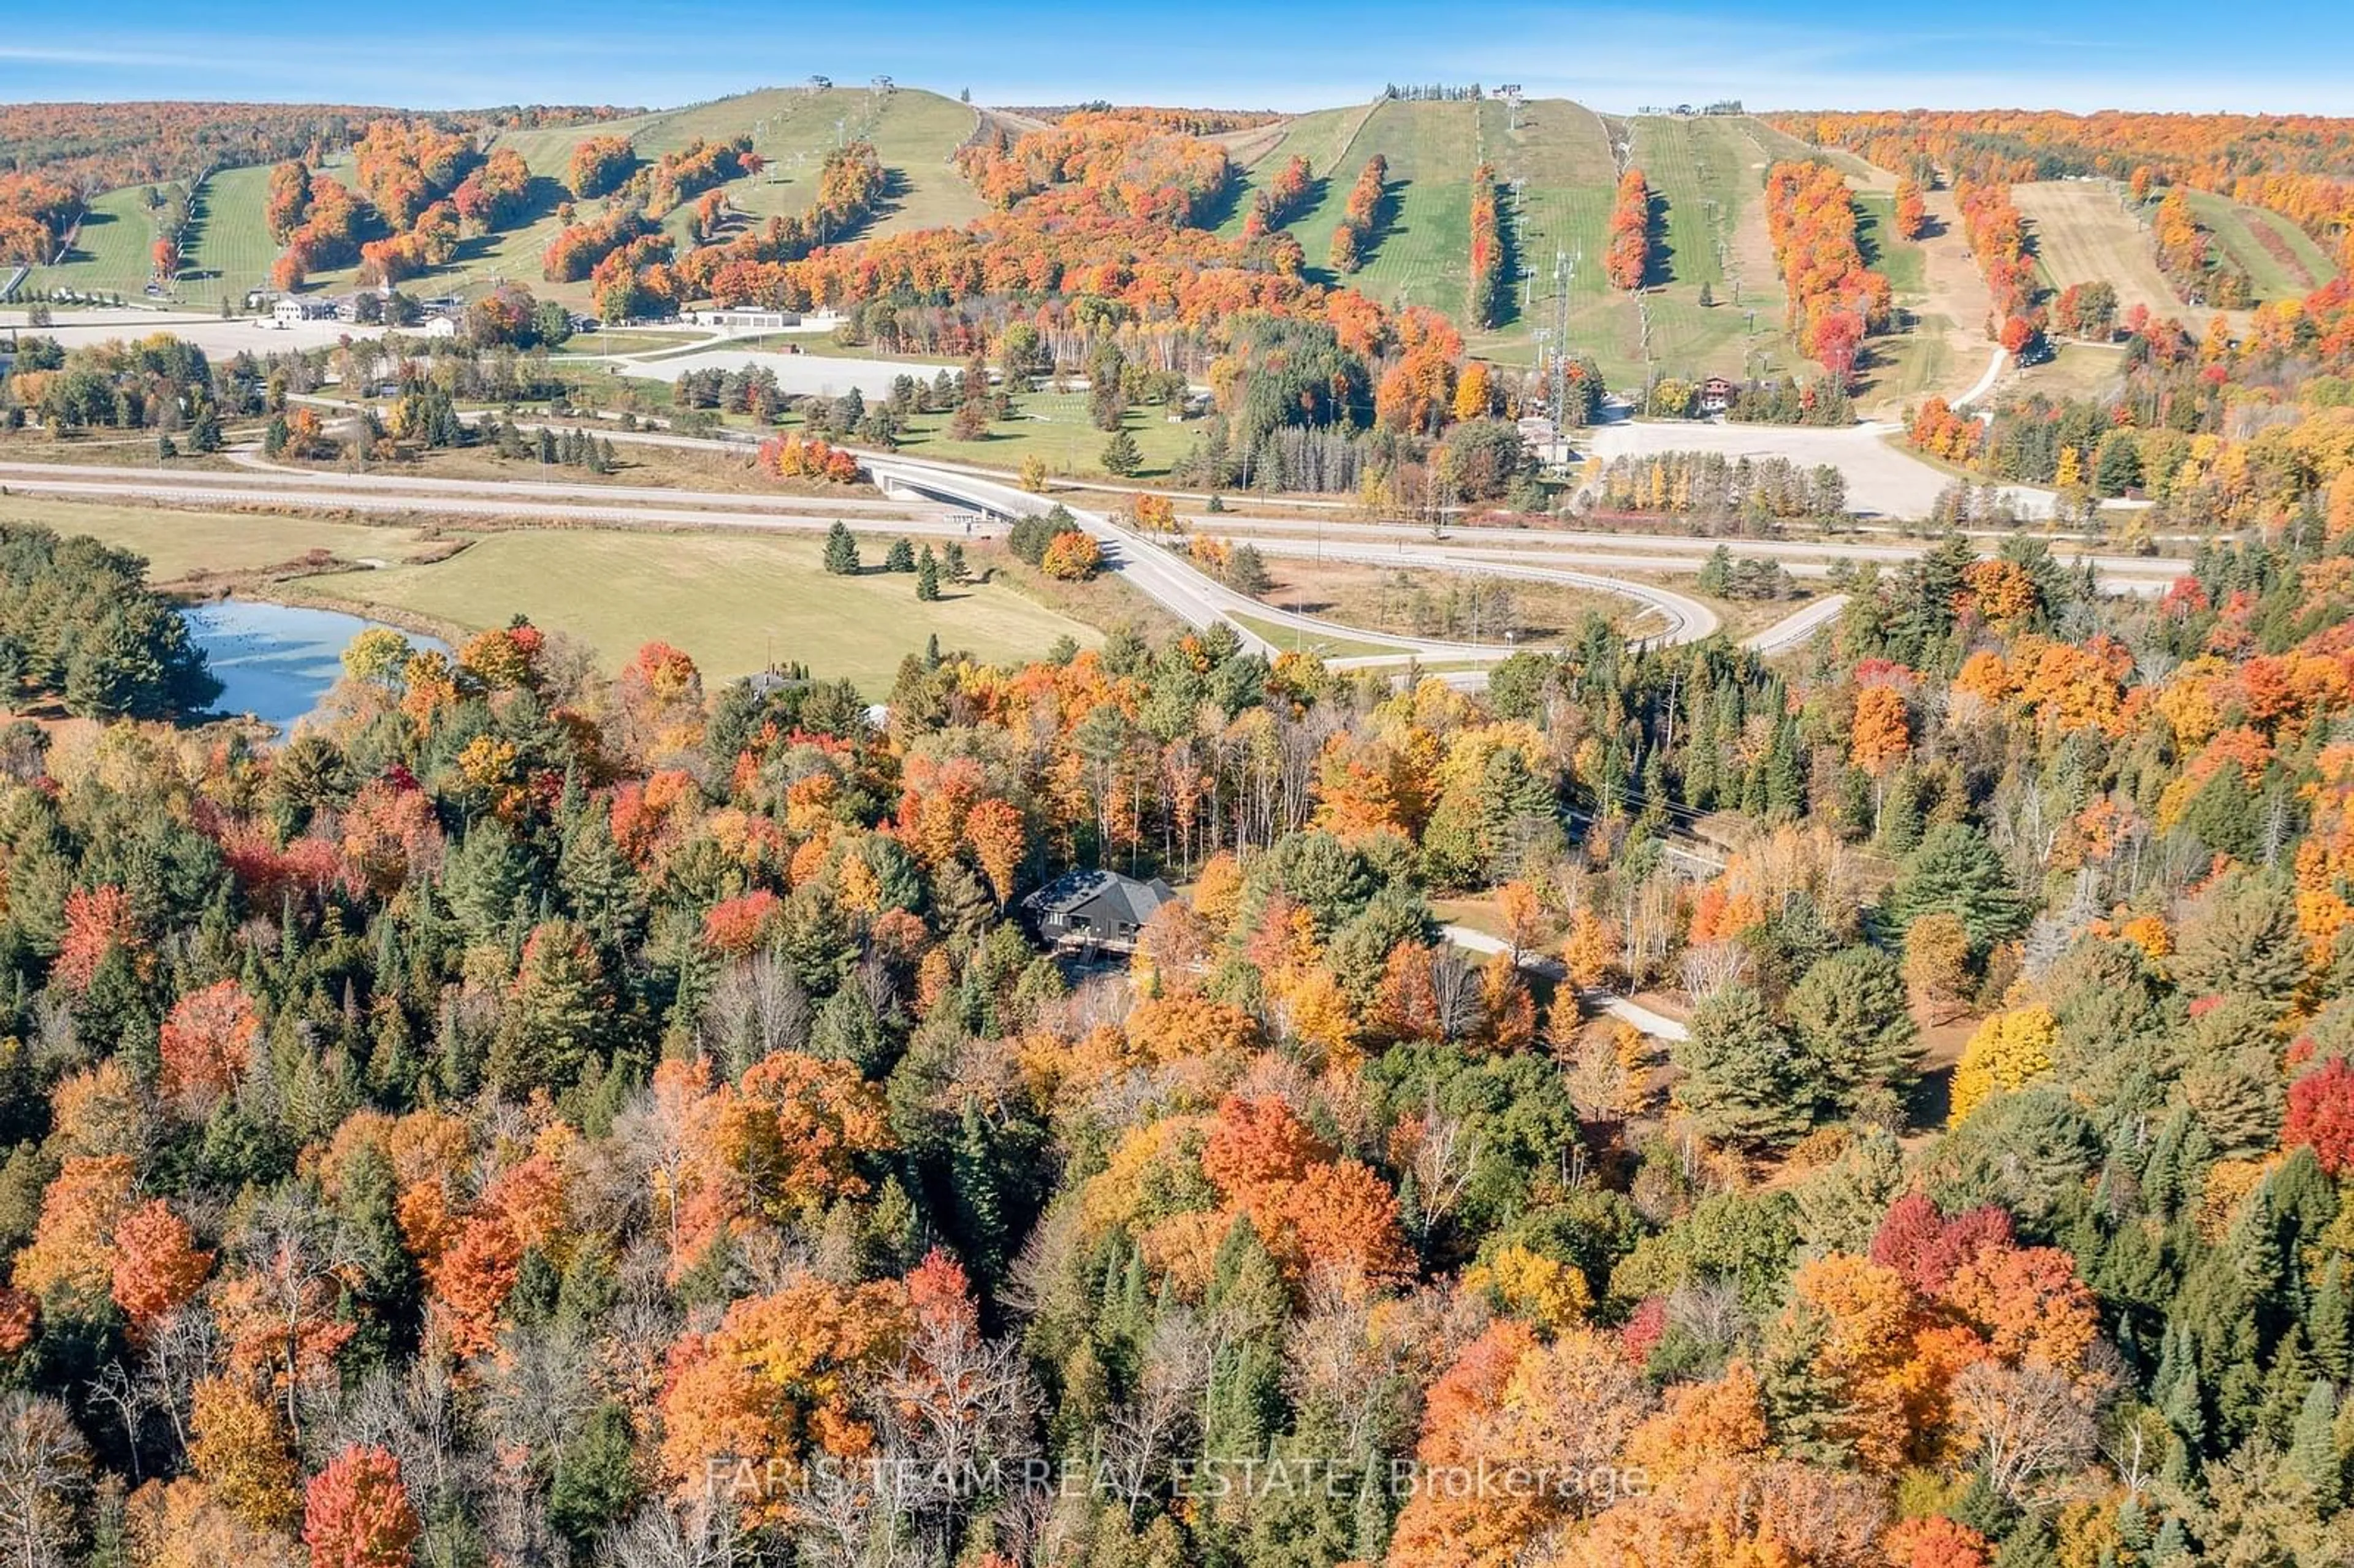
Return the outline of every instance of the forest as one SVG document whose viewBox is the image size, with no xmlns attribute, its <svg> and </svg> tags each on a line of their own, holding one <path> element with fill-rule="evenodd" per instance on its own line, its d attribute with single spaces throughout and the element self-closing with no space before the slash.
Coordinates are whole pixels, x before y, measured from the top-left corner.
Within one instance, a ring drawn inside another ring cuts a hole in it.
<svg viewBox="0 0 2354 1568">
<path fill-rule="evenodd" d="M 2051 169 L 2149 164 L 2153 203 L 2213 175 L 2328 178 L 2276 130 L 2209 117 L 1810 120 L 1900 174 L 1899 229 L 1946 187 L 2007 350 L 2055 334 L 2117 356 L 2114 387 L 1918 400 L 1898 438 L 1976 482 L 2046 484 L 2115 547 L 2180 550 L 2163 591 L 2134 596 L 1956 487 L 1900 549 L 1836 567 L 1837 605 L 1803 648 L 1636 644 L 1597 614 L 1488 672 L 1356 669 L 1248 651 L 1235 629 L 1105 631 L 1000 665 L 933 641 L 875 706 L 811 645 L 724 685 L 663 641 L 614 667 L 523 616 L 431 652 L 385 628 L 354 640 L 321 712 L 284 736 L 207 718 L 218 685 L 136 556 L 1 516 L 0 1036 L 0 1559 L 29 1568 L 2151 1568 L 2354 1562 L 2354 285 L 2226 315 L 2126 309 L 2094 283 L 2044 300 L 2009 181 Z M 1440 313 L 1313 281 L 1281 221 L 1317 175 L 1287 161 L 1224 238 L 1246 115 L 1085 107 L 1036 130 L 997 123 L 958 154 L 991 211 L 968 228 L 853 238 L 888 187 L 874 145 L 845 137 L 801 213 L 753 223 L 712 198 L 749 146 L 583 142 L 544 269 L 625 310 L 714 290 L 842 310 L 844 341 L 962 363 L 877 397 L 785 397 L 773 373 L 687 368 L 664 388 L 679 418 L 748 416 L 777 482 L 848 485 L 920 415 L 985 435 L 1023 381 L 1083 368 L 1095 423 L 1209 390 L 1181 484 L 1543 503 L 1511 421 L 1527 401 Z M 272 461 L 337 455 L 306 391 L 391 378 L 357 458 L 456 444 L 525 455 L 520 406 L 569 396 L 548 355 L 571 319 L 512 281 L 470 303 L 455 336 L 211 360 L 184 340 L 19 344 L 0 408 L 59 430 L 141 430 L 208 454 L 240 420 Z M 468 126 L 384 116 L 354 128 L 350 183 L 291 153 L 270 189 L 290 257 L 394 273 L 514 211 L 515 172 Z M 1827 380 L 1743 390 L 1736 413 L 1846 424 L 1846 381 L 1894 308 L 1847 182 L 1796 157 L 1757 171 L 1792 333 Z M 1721 535 L 1851 523 L 1839 469 L 1672 451 L 1597 464 L 1597 511 Z M 1080 872 L 1151 905 L 1111 944 L 1050 943 L 1033 897 Z M 1014 528 L 1007 551 L 1074 594 L 1106 564 L 1096 537 L 1051 510 Z M 1597 190 L 1621 289 L 1652 269 L 1654 166 Z M 1484 162 L 1467 202 L 1466 279 L 1508 277 L 1510 172 Z M 1779 561 L 1720 546 L 1699 575 L 1725 601 L 1789 594 Z M 1335 270 L 1390 218 L 1380 175 L 1350 190 Z M 1201 533 L 1185 548 L 1229 582 L 1267 581 L 1267 561 Z M 540 431 L 536 450 L 595 477 L 612 443 Z M 1585 360 L 1565 373 L 1573 422 L 1604 394 Z M 1176 504 L 1147 492 L 1121 504 L 1174 539 Z M 837 522 L 823 569 L 855 571 L 860 541 Z M 1680 415 L 1696 389 L 1662 380 L 1646 403 Z"/>
<path fill-rule="evenodd" d="M 2340 1414 L 2354 1318 L 2338 1177 L 2354 1160 L 2353 767 L 2334 735 L 2354 697 L 2354 556 L 2319 534 L 2206 551 L 2162 600 L 2107 599 L 2030 538 L 1982 560 L 1962 539 L 1852 580 L 1844 616 L 1787 667 L 1710 643 L 1635 653 L 1601 623 L 1499 668 L 1484 696 L 1249 655 L 1215 631 L 989 668 L 944 649 L 906 662 L 879 726 L 854 691 L 815 679 L 707 690 L 690 659 L 655 643 L 608 677 L 561 637 L 519 621 L 440 656 L 379 630 L 353 643 L 325 717 L 281 746 L 152 720 L 19 724 L 0 739 L 8 1049 L 1 1079 L 0 1531 L 32 1563 L 792 1562 L 2005 1564 L 2189 1560 L 2260 1541 L 2284 1563 L 2342 1556 L 2354 1414 Z M 1176 883 L 1124 962 L 1076 965 L 1039 948 L 1020 901 L 1074 865 Z M 137 562 L 21 530 L 5 551 L 6 603 L 58 604 L 52 582 L 135 583 Z M 1688 998 L 1689 1034 L 1664 1046 L 1589 1008 L 1614 989 Z M 1441 939 L 1441 901 L 1478 893 L 1497 911 L 1492 956 Z M 25 609 L 5 611 L 29 704 L 58 658 Z M 209 694 L 186 665 L 145 711 L 186 711 Z M 1732 834 L 1695 866 L 1688 826 L 1703 813 Z"/>
</svg>

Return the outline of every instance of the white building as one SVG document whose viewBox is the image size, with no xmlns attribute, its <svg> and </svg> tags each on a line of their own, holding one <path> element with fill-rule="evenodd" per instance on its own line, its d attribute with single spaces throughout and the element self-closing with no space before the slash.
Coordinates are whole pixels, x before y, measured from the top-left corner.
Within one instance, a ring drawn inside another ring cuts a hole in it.
<svg viewBox="0 0 2354 1568">
<path fill-rule="evenodd" d="M 779 331 L 798 326 L 801 320 L 798 313 L 755 306 L 725 306 L 689 313 L 686 319 L 693 324 L 735 331 Z"/>
<path fill-rule="evenodd" d="M 272 307 L 272 319 L 275 325 L 281 328 L 292 326 L 307 321 L 334 319 L 336 313 L 334 305 L 329 301 L 285 296 L 278 299 Z"/>
</svg>

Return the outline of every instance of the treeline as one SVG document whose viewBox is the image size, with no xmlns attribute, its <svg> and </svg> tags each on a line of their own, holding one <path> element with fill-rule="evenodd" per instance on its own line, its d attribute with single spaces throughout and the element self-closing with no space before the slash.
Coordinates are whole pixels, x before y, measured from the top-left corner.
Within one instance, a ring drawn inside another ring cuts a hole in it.
<svg viewBox="0 0 2354 1568">
<path fill-rule="evenodd" d="M 1467 297 L 1471 325 L 1484 329 L 1499 324 L 1508 305 L 1509 242 L 1500 212 L 1498 177 L 1491 166 L 1482 164 L 1473 172 L 1470 215 L 1469 275 Z"/>
<path fill-rule="evenodd" d="M 178 614 L 145 587 L 145 560 L 85 537 L 61 538 L 48 528 L 0 519 L 0 684 L 7 687 L 11 707 L 54 700 L 75 716 L 92 718 L 163 718 L 201 711 L 221 692 Z"/>
<path fill-rule="evenodd" d="M 0 264 L 30 266 L 44 265 L 57 260 L 64 238 L 82 212 L 81 198 L 71 185 L 48 175 L 18 172 L 0 174 Z"/>
<path fill-rule="evenodd" d="M 1827 162 L 1781 163 L 1768 170 L 1766 191 L 1767 226 L 1777 263 L 1789 294 L 1787 327 L 1804 353 L 1820 364 L 1833 381 L 1844 387 L 1851 382 L 1866 334 L 1886 326 L 1893 300 L 1886 278 L 1865 268 L 1857 239 L 1857 215 L 1844 179 Z"/>
<path fill-rule="evenodd" d="M 251 358 L 240 355 L 217 374 L 201 349 L 186 341 L 161 333 L 137 341 L 111 340 L 65 351 L 54 339 L 26 339 L 0 387 L 0 406 L 58 429 L 109 428 L 187 434 L 194 450 L 211 452 L 221 445 L 221 419 L 259 411 L 263 395 L 260 371 Z"/>
<path fill-rule="evenodd" d="M 1784 458 L 1730 458 L 1715 452 L 1673 452 L 1609 460 L 1590 493 L 1596 512 L 1673 515 L 1708 525 L 1738 524 L 1757 532 L 1787 521 L 1836 522 L 1847 516 L 1846 486 L 1840 470 L 1829 464 L 1805 470 Z"/>
<path fill-rule="evenodd" d="M 2036 301 L 2041 289 L 2032 258 L 2028 255 L 2024 217 L 2013 204 L 2008 184 L 1964 181 L 1956 187 L 1967 244 L 1988 287 L 1993 307 L 1988 334 L 2006 350 L 2017 355 L 2038 343 L 2043 334 L 2046 314 Z"/>
<path fill-rule="evenodd" d="M 1609 238 L 1604 260 L 1606 275 L 1613 286 L 1630 291 L 1641 288 L 1649 276 L 1651 260 L 1651 192 L 1640 169 L 1630 167 L 1620 178 L 1608 224 Z"/>
<path fill-rule="evenodd" d="M 872 143 L 861 140 L 828 151 L 822 162 L 813 199 L 801 214 L 774 216 L 764 226 L 719 243 L 701 245 L 689 252 L 681 266 L 683 288 L 693 297 L 708 297 L 725 303 L 758 302 L 772 297 L 780 287 L 785 264 L 800 260 L 821 245 L 845 240 L 878 210 L 888 190 L 889 175 Z"/>
<path fill-rule="evenodd" d="M 87 103 L 23 103 L 0 105 L 0 142 L 11 168 L 40 172 L 86 195 L 143 184 L 189 183 L 209 171 L 293 160 L 313 161 L 350 146 L 376 122 L 401 117 L 397 110 L 343 105 L 154 101 Z M 462 111 L 434 117 L 453 129 L 476 132 L 590 123 L 644 112 L 629 107 L 532 105 Z"/>
<path fill-rule="evenodd" d="M 1246 231 L 1255 234 L 1280 229 L 1303 213 L 1317 185 L 1310 161 L 1304 155 L 1292 154 L 1266 186 L 1255 192 L 1246 219 Z"/>
<path fill-rule="evenodd" d="M 2253 303 L 2253 283 L 2245 270 L 2213 244 L 2211 231 L 2199 222 L 2182 186 L 2170 187 L 2150 211 L 2151 238 L 2158 265 L 2184 303 L 2223 309 L 2244 309 Z"/>
<path fill-rule="evenodd" d="M 1335 228 L 1327 262 L 1335 272 L 1345 275 L 1357 271 L 1376 244 L 1388 216 L 1387 162 L 1384 155 L 1377 152 L 1370 157 L 1352 186 L 1342 215 Z"/>
</svg>

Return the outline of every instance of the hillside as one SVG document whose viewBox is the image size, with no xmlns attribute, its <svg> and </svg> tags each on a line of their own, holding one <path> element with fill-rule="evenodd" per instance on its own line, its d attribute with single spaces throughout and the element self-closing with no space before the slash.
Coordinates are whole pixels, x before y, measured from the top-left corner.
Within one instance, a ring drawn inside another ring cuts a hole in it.
<svg viewBox="0 0 2354 1568">
<path fill-rule="evenodd" d="M 2062 181 L 2021 183 L 2012 187 L 2013 200 L 2028 219 L 2039 272 L 2046 285 L 2056 291 L 2075 284 L 2103 280 L 2115 289 L 2121 312 L 2141 306 L 2156 313 L 2173 313 L 2181 308 L 2180 302 L 2157 266 L 2146 228 L 2107 183 Z"/>
<path fill-rule="evenodd" d="M 1262 149 L 1248 164 L 1221 232 L 1239 233 L 1254 191 L 1294 155 L 1307 156 L 1317 177 L 1313 205 L 1287 225 L 1306 250 L 1311 273 L 1322 281 L 1346 282 L 1389 305 L 1427 305 L 1459 320 L 1465 309 L 1472 174 L 1479 159 L 1479 103 L 1385 101 L 1313 112 L 1290 121 L 1280 139 L 1248 143 Z M 1375 153 L 1387 160 L 1389 192 L 1384 220 L 1359 271 L 1346 279 L 1334 276 L 1324 264 L 1352 186 Z"/>
<path fill-rule="evenodd" d="M 411 284 L 429 292 L 467 292 L 503 279 L 524 281 L 545 292 L 585 302 L 586 288 L 541 284 L 540 254 L 561 226 L 557 215 L 572 148 L 589 135 L 627 134 L 649 159 L 701 139 L 721 140 L 748 133 L 769 166 L 726 187 L 734 205 L 759 218 L 807 207 L 821 158 L 839 140 L 871 139 L 892 178 L 891 196 L 872 233 L 970 220 L 983 206 L 949 160 L 978 122 L 972 108 L 924 90 L 767 89 L 689 107 L 598 123 L 504 131 L 492 143 L 519 151 L 535 175 L 528 221 L 499 233 L 465 238 L 453 263 Z M 187 267 L 176 291 L 180 303 L 208 306 L 264 283 L 278 249 L 262 218 L 268 167 L 256 165 L 216 172 L 197 192 Z M 65 264 L 33 270 L 26 287 L 140 296 L 148 278 L 148 249 L 153 238 L 139 187 L 96 196 L 80 237 Z M 313 274 L 313 287 L 346 288 L 353 274 L 346 269 Z M 682 238 L 689 213 L 682 207 L 667 221 Z M 324 165 L 341 173 L 345 159 Z"/>
</svg>

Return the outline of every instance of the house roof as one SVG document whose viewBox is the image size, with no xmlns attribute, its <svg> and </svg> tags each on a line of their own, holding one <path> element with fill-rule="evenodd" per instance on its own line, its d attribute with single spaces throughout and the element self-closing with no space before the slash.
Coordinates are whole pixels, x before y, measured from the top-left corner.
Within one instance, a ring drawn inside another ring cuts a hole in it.
<svg viewBox="0 0 2354 1568">
<path fill-rule="evenodd" d="M 1175 896 L 1174 889 L 1159 878 L 1147 882 L 1100 870 L 1073 870 L 1041 887 L 1023 899 L 1023 906 L 1038 914 L 1068 914 L 1100 904 L 1103 916 L 1140 927 L 1154 911 Z"/>
</svg>

